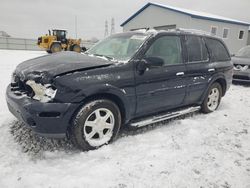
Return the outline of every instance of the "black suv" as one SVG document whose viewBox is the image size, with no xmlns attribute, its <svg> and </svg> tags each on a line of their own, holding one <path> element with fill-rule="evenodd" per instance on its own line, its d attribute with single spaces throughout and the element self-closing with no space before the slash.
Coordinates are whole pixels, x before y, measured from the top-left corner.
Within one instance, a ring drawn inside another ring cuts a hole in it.
<svg viewBox="0 0 250 188">
<path fill-rule="evenodd" d="M 222 40 L 205 34 L 197 34 L 181 30 L 174 31 L 147 31 L 143 32 L 139 31 L 116 34 L 103 40 L 90 49 L 84 55 L 73 52 L 62 52 L 29 60 L 19 64 L 13 74 L 11 83 L 8 87 L 6 97 L 9 109 L 17 118 L 23 121 L 37 133 L 44 136 L 55 137 L 63 137 L 67 135 L 76 146 L 84 150 L 94 149 L 115 140 L 121 126 L 125 125 L 135 127 L 140 127 L 184 114 L 200 110 L 205 113 L 212 112 L 218 108 L 222 96 L 224 96 L 232 81 L 233 67 L 228 50 Z"/>
</svg>

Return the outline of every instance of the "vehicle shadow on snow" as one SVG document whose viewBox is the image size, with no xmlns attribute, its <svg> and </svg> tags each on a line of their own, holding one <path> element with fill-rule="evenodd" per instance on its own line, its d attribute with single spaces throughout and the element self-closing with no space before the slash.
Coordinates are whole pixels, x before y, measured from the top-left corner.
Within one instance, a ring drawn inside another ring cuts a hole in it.
<svg viewBox="0 0 250 188">
<path fill-rule="evenodd" d="M 42 156 L 44 152 L 51 152 L 60 151 L 68 153 L 80 153 L 81 151 L 74 146 L 72 144 L 68 139 L 56 139 L 41 137 L 37 135 L 28 127 L 23 123 L 19 121 L 16 120 L 11 123 L 10 130 L 10 132 L 13 136 L 14 140 L 21 148 L 23 152 L 29 154 L 27 155 L 36 156 Z M 154 130 L 163 126 L 167 126 L 171 125 L 170 122 L 175 121 L 178 119 L 184 119 L 184 118 L 193 116 L 194 114 L 198 114 L 198 112 L 194 112 L 196 113 L 186 114 L 188 115 L 183 115 L 179 117 L 164 121 L 153 124 L 140 128 L 132 128 L 128 126 L 124 126 L 121 128 L 120 133 L 118 137 L 118 139 L 120 139 L 127 136 L 140 134 Z"/>
<path fill-rule="evenodd" d="M 233 85 L 246 87 L 250 87 L 250 82 L 246 82 L 236 81 L 231 82 L 233 83 Z"/>
</svg>

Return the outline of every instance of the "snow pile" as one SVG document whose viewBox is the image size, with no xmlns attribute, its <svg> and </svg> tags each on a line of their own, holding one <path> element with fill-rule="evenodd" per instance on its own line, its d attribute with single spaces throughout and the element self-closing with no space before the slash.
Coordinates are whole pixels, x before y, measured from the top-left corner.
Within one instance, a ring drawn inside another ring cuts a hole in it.
<svg viewBox="0 0 250 188">
<path fill-rule="evenodd" d="M 66 139 L 52 139 L 40 137 L 33 133 L 31 129 L 26 126 L 21 122 L 17 121 L 13 121 L 13 123 L 11 123 L 10 129 L 10 133 L 12 134 L 15 141 L 16 142 L 21 146 L 22 152 L 27 153 L 29 154 L 27 155 L 38 157 L 42 157 L 43 152 L 46 151 L 60 151 L 58 150 L 64 151 L 68 151 L 75 150 L 74 146 Z"/>
<path fill-rule="evenodd" d="M 222 101 L 220 108 L 216 112 L 206 115 L 197 113 L 184 119 L 178 119 L 150 128 L 145 128 L 136 132 L 125 130 L 117 141 L 94 151 L 86 152 L 81 152 L 75 149 L 71 144 L 64 140 L 57 140 L 40 138 L 32 134 L 32 132 L 21 123 L 16 121 L 14 117 L 8 112 L 5 102 L 3 89 L 0 94 L 1 103 L 0 118 L 0 187 L 45 187 L 110 187 L 114 188 L 137 187 L 199 187 L 250 188 L 250 86 L 233 85 Z M 1 88 L 6 87 L 10 80 L 11 73 L 17 63 L 28 58 L 43 55 L 43 52 L 12 51 L 0 51 L 1 70 Z"/>
</svg>

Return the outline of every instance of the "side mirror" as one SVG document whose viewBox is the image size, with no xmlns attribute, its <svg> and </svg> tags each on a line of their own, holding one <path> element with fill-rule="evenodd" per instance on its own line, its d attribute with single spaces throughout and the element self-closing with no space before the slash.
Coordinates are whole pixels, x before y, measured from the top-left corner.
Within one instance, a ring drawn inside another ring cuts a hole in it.
<svg viewBox="0 0 250 188">
<path fill-rule="evenodd" d="M 163 66 L 164 62 L 165 61 L 161 58 L 157 57 L 149 57 L 145 58 L 145 59 L 147 63 L 147 66 L 148 68 L 153 67 L 159 67 Z"/>
<path fill-rule="evenodd" d="M 137 65 L 137 70 L 140 75 L 144 73 L 145 72 L 147 68 L 158 67 L 159 67 L 163 66 L 164 62 L 164 60 L 160 58 L 156 57 L 149 57 L 142 59 Z"/>
</svg>

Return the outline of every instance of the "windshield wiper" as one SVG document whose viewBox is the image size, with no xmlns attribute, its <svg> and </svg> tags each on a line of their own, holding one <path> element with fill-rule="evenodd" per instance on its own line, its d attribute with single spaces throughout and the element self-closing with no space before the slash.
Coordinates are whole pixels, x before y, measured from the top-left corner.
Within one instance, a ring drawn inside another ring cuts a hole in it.
<svg viewBox="0 0 250 188">
<path fill-rule="evenodd" d="M 100 57 L 104 57 L 108 59 L 109 60 L 114 60 L 114 58 L 106 55 L 98 54 L 92 54 L 92 55 Z"/>
</svg>

